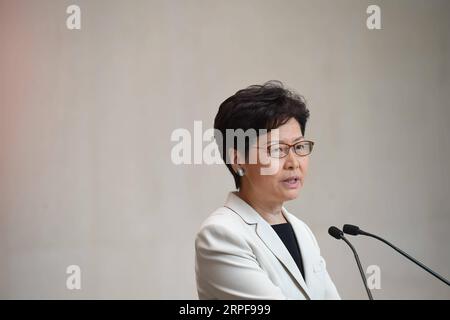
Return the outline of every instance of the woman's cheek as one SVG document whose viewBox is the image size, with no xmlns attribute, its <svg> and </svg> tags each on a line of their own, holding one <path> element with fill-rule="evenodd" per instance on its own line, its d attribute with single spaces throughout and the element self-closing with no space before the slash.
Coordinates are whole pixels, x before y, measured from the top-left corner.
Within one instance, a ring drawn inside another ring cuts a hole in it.
<svg viewBox="0 0 450 320">
<path fill-rule="evenodd" d="M 301 164 L 301 170 L 304 177 L 306 176 L 308 170 L 309 162 L 309 158 L 305 158 L 301 163 L 300 166 Z"/>
<path fill-rule="evenodd" d="M 266 176 L 270 176 L 274 177 L 278 176 L 281 170 L 281 162 L 278 160 L 273 160 L 273 159 L 265 166 L 261 166 L 260 169 L 260 174 Z"/>
</svg>

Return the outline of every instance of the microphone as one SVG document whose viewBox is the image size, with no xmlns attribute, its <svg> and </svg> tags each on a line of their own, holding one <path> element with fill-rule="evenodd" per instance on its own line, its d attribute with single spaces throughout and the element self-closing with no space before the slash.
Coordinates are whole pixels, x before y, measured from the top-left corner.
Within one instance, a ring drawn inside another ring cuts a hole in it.
<svg viewBox="0 0 450 320">
<path fill-rule="evenodd" d="M 405 252 L 395 246 L 391 243 L 384 239 L 376 235 L 366 232 L 362 230 L 357 226 L 348 224 L 343 225 L 343 232 L 347 234 L 356 236 L 359 235 L 363 235 L 371 237 L 381 241 L 389 246 L 425 270 L 443 282 L 450 286 L 450 282 L 446 279 L 435 272 L 417 260 Z"/>
<path fill-rule="evenodd" d="M 341 230 L 334 226 L 332 226 L 328 229 L 328 233 L 333 237 L 339 240 L 341 239 L 345 241 L 351 249 L 352 250 L 356 260 L 365 288 L 367 293 L 370 300 L 373 300 L 372 294 L 367 285 L 367 281 L 363 270 L 357 253 L 355 249 L 351 243 L 345 238 L 344 234 Z"/>
</svg>

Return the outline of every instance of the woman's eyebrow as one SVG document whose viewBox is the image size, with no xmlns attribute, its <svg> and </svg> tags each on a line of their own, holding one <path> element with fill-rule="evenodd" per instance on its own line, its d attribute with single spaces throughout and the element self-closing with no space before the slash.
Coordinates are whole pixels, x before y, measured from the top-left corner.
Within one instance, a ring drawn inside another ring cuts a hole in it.
<svg viewBox="0 0 450 320">
<path fill-rule="evenodd" d="M 287 143 L 283 140 L 274 140 L 272 141 L 268 141 L 267 145 L 269 145 L 273 143 Z M 304 137 L 305 136 L 300 136 L 296 138 L 293 141 L 293 143 L 297 142 L 303 139 Z"/>
<path fill-rule="evenodd" d="M 301 140 L 305 137 L 301 136 L 293 140 L 293 142 L 296 142 Z"/>
</svg>

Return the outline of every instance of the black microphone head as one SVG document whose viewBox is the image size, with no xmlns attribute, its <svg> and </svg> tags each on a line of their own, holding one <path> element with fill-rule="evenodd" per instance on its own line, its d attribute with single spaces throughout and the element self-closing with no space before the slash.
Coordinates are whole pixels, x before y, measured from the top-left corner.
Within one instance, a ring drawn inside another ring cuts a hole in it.
<svg viewBox="0 0 450 320">
<path fill-rule="evenodd" d="M 346 223 L 343 227 L 343 232 L 347 234 L 356 236 L 357 235 L 361 234 L 360 229 L 358 226 L 347 224 Z"/>
<path fill-rule="evenodd" d="M 328 229 L 328 233 L 333 237 L 337 239 L 341 239 L 343 235 L 343 232 L 341 230 L 334 226 L 332 226 Z"/>
</svg>

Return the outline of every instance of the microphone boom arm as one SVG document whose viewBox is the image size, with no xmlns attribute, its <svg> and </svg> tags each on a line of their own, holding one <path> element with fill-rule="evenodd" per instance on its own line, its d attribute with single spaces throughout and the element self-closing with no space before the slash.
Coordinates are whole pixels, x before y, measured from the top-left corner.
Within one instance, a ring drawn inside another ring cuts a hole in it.
<svg viewBox="0 0 450 320">
<path fill-rule="evenodd" d="M 370 300 L 373 300 L 373 297 L 367 285 L 367 281 L 364 275 L 366 275 L 365 274 L 362 267 L 357 253 L 355 249 L 351 243 L 350 243 L 342 234 L 341 239 L 345 241 L 351 249 L 355 257 L 363 282 L 367 293 Z"/>
<path fill-rule="evenodd" d="M 411 256 L 388 241 L 376 235 L 366 232 L 362 230 L 359 230 L 359 234 L 368 236 L 376 239 L 386 244 L 411 261 L 413 262 L 443 282 L 450 286 L 450 282 L 446 279 L 435 272 Z"/>
</svg>

